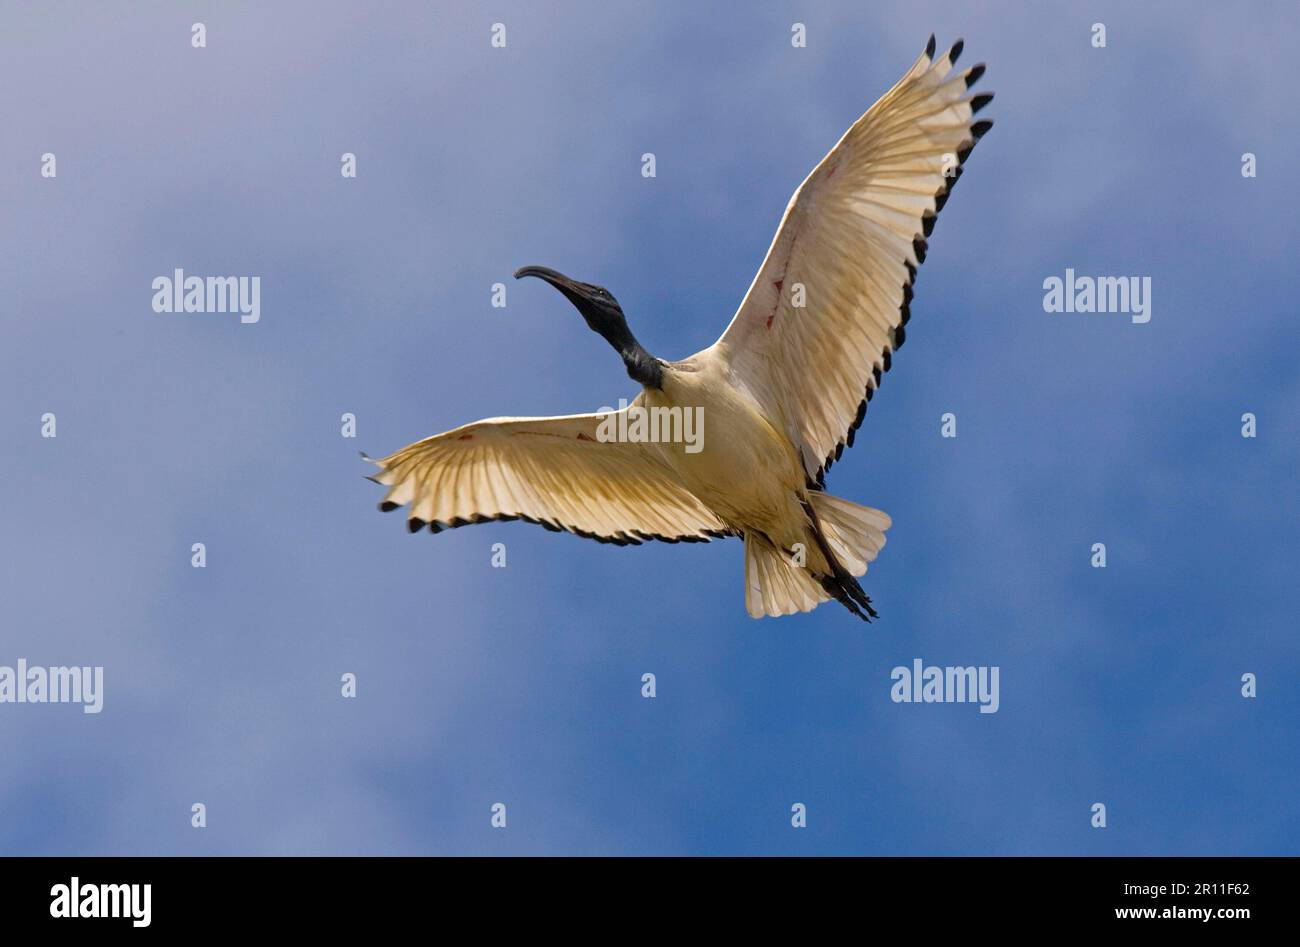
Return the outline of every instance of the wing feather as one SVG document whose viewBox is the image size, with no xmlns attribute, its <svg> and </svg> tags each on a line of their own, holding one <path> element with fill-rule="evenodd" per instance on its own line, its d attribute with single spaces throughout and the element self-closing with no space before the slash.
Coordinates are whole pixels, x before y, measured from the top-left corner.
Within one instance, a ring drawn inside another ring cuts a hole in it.
<svg viewBox="0 0 1300 947">
<path fill-rule="evenodd" d="M 408 526 L 413 532 L 427 525 L 433 530 L 492 520 L 522 519 L 587 537 L 620 544 L 636 544 L 643 540 L 700 541 L 731 534 L 729 528 L 679 482 L 654 445 L 605 439 L 601 434 L 617 425 L 617 412 L 544 418 L 496 418 L 479 421 L 417 442 L 373 463 L 381 469 L 371 479 L 390 488 L 379 507 L 386 511 L 409 505 Z"/>
<path fill-rule="evenodd" d="M 845 134 L 794 193 L 764 261 L 731 323 L 711 351 L 728 365 L 732 379 L 756 397 L 800 449 L 809 481 L 822 485 L 826 471 L 852 440 L 870 398 L 892 363 L 892 352 L 903 344 L 916 271 L 925 258 L 927 237 L 973 145 L 992 123 L 972 118 L 993 96 L 969 94 L 970 86 L 985 72 L 981 64 L 959 73 L 952 68 L 963 46 L 960 41 L 937 60 L 929 48 L 890 91 L 874 104 Z M 795 284 L 803 285 L 803 306 L 796 305 Z"/>
</svg>

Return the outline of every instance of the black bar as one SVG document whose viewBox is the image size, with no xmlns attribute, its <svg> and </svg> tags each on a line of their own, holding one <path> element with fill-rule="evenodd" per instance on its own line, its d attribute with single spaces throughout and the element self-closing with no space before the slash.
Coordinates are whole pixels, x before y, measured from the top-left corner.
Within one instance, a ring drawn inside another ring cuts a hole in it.
<svg viewBox="0 0 1300 947">
<path fill-rule="evenodd" d="M 36 927 L 48 932 L 153 931 L 169 934 L 283 930 L 332 932 L 382 930 L 405 917 L 455 919 L 489 926 L 566 911 L 573 931 L 626 919 L 633 928 L 700 911 L 743 927 L 814 912 L 823 920 L 841 917 L 859 931 L 882 931 L 888 924 L 923 922 L 926 932 L 975 924 L 983 931 L 1094 928 L 1183 931 L 1196 927 L 1230 935 L 1255 922 L 1285 922 L 1297 864 L 1293 858 L 613 858 L 54 858 L 0 859 L 0 909 L 8 932 Z M 75 877 L 79 912 L 118 909 L 119 918 L 52 916 L 70 913 Z M 148 924 L 144 926 L 144 887 L 101 889 L 100 885 L 148 885 Z"/>
</svg>

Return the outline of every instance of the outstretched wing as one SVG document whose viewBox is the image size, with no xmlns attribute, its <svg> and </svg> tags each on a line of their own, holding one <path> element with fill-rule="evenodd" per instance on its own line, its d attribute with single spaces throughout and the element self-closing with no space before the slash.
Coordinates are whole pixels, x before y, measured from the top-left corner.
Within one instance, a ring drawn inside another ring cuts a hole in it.
<svg viewBox="0 0 1300 947">
<path fill-rule="evenodd" d="M 767 255 L 735 317 L 711 351 L 728 364 L 733 380 L 753 394 L 800 448 L 809 482 L 823 483 L 825 471 L 852 441 L 871 397 L 891 363 L 892 352 L 902 345 L 917 268 L 924 259 L 928 237 L 969 152 L 992 123 L 972 119 L 993 95 L 969 96 L 968 89 L 985 72 L 982 64 L 958 74 L 953 70 L 962 42 L 936 61 L 933 36 L 927 49 L 900 81 L 855 123 L 794 193 Z"/>
<path fill-rule="evenodd" d="M 604 439 L 606 432 L 616 430 L 617 412 L 544 418 L 497 418 L 480 421 L 417 442 L 375 462 L 382 470 L 370 479 L 391 488 L 379 507 L 387 512 L 409 504 L 408 527 L 412 533 L 427 525 L 432 531 L 492 520 L 522 520 L 615 544 L 637 544 L 644 540 L 700 541 L 731 534 L 727 526 L 678 482 L 653 445 Z"/>
</svg>

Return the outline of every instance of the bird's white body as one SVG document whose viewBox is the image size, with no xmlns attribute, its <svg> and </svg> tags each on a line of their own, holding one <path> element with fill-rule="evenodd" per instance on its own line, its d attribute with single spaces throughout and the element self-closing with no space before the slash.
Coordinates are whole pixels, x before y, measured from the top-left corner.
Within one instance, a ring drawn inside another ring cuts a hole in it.
<svg viewBox="0 0 1300 947">
<path fill-rule="evenodd" d="M 761 405 L 728 377 L 726 366 L 708 350 L 682 362 L 665 364 L 662 390 L 646 389 L 638 401 L 648 408 L 700 409 L 703 449 L 691 453 L 681 443 L 659 443 L 659 451 L 682 484 L 734 531 L 761 530 L 786 547 L 803 537 L 793 527 L 801 511 L 796 496 L 804 488 L 804 477 L 797 453 L 790 442 L 764 414 Z"/>
<path fill-rule="evenodd" d="M 882 549 L 891 520 L 883 513 L 823 492 L 825 472 L 853 438 L 870 400 L 905 336 L 913 285 L 929 234 L 967 155 L 991 123 L 972 118 L 993 96 L 967 94 L 985 68 L 953 71 L 962 43 L 935 60 L 933 36 L 928 48 L 898 83 L 855 123 L 795 191 L 762 265 L 728 328 L 713 346 L 679 362 L 660 362 L 639 346 L 609 291 L 536 266 L 518 272 L 551 281 L 622 355 L 631 375 L 644 385 L 632 408 L 697 410 L 703 425 L 703 445 L 607 438 L 609 413 L 543 418 L 498 418 L 481 421 L 417 442 L 381 460 L 375 481 L 391 487 L 381 509 L 410 505 L 409 528 L 456 526 L 491 519 L 524 519 L 613 543 L 700 541 L 729 534 L 745 538 L 746 606 L 753 617 L 806 611 L 833 597 L 863 619 L 875 614 L 857 580 Z"/>
</svg>

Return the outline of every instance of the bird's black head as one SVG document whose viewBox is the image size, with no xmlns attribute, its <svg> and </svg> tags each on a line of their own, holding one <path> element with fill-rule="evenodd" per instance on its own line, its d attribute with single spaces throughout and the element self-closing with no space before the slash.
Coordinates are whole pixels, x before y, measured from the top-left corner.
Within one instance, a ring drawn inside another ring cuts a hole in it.
<svg viewBox="0 0 1300 947">
<path fill-rule="evenodd" d="M 608 341 L 623 358 L 630 377 L 649 387 L 660 388 L 662 379 L 662 366 L 640 345 L 631 332 L 621 308 L 613 294 L 603 287 L 574 280 L 552 269 L 539 266 L 527 266 L 515 271 L 515 279 L 532 276 L 543 279 L 562 293 L 582 315 L 590 328 Z"/>
<path fill-rule="evenodd" d="M 592 329 L 611 341 L 610 334 L 617 335 L 620 328 L 626 330 L 626 320 L 619 304 L 610 292 L 603 287 L 574 280 L 552 269 L 539 266 L 527 266 L 515 271 L 515 279 L 531 276 L 543 279 L 562 293 L 579 311 Z"/>
</svg>

